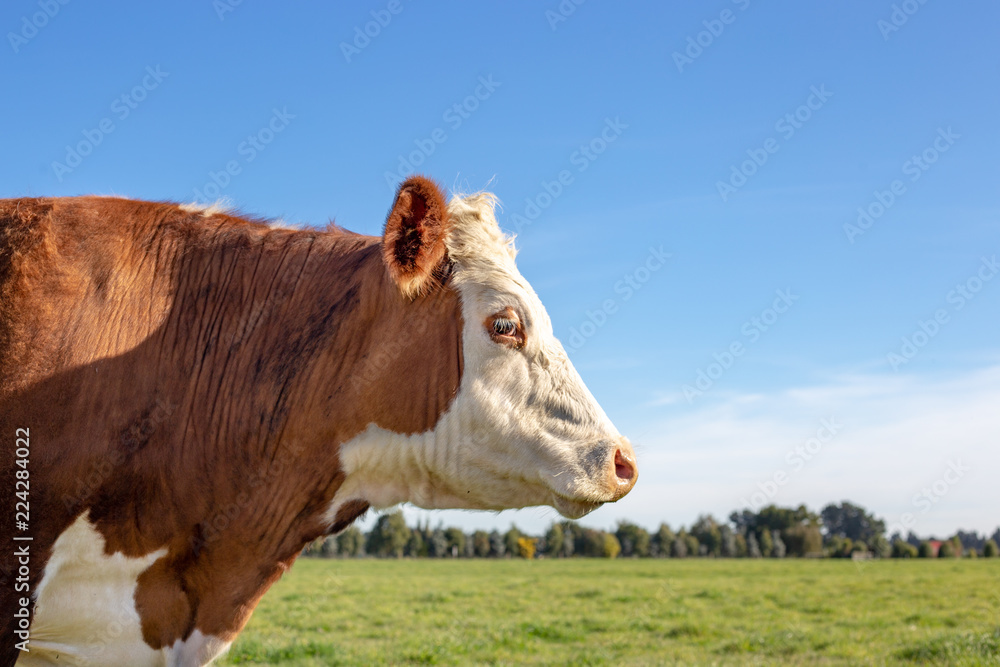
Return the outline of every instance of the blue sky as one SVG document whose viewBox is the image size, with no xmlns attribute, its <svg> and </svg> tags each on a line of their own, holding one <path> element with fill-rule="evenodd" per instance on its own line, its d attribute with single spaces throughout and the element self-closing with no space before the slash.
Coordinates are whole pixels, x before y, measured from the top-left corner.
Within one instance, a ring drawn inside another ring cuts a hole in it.
<svg viewBox="0 0 1000 667">
<path fill-rule="evenodd" d="M 646 525 L 690 523 L 700 511 L 724 515 L 754 498 L 814 507 L 849 497 L 894 523 L 909 514 L 919 534 L 999 525 L 1000 285 L 992 259 L 999 255 L 1000 51 L 995 32 L 1000 6 L 987 1 L 775 3 L 721 0 L 676 8 L 661 3 L 557 2 L 467 3 L 363 2 L 334 4 L 186 1 L 157 6 L 145 3 L 15 0 L 0 7 L 2 81 L 8 93 L 0 142 L 4 196 L 100 193 L 182 201 L 223 195 L 246 212 L 308 224 L 338 223 L 356 231 L 379 234 L 403 162 L 456 191 L 491 189 L 503 200 L 502 225 L 518 233 L 519 265 L 541 296 L 575 363 L 620 430 L 637 443 L 641 482 L 627 499 L 584 520 L 600 527 L 628 517 Z M 465 526 L 544 527 L 556 514 L 542 508 L 498 515 L 408 511 L 411 516 Z M 832 418 L 839 425 L 808 460 L 796 453 Z"/>
</svg>

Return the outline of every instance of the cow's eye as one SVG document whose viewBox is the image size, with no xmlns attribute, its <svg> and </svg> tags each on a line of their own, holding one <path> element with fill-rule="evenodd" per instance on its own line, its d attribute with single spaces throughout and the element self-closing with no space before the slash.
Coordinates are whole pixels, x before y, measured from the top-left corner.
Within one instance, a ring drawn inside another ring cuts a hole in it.
<svg viewBox="0 0 1000 667">
<path fill-rule="evenodd" d="M 524 345 L 525 337 L 519 316 L 512 308 L 508 307 L 488 318 L 486 324 L 487 331 L 494 342 L 516 349 L 520 348 Z"/>
<path fill-rule="evenodd" d="M 493 329 L 494 333 L 500 336 L 513 336 L 516 332 L 517 328 L 517 324 L 512 320 L 504 318 L 497 318 L 493 324 Z"/>
</svg>

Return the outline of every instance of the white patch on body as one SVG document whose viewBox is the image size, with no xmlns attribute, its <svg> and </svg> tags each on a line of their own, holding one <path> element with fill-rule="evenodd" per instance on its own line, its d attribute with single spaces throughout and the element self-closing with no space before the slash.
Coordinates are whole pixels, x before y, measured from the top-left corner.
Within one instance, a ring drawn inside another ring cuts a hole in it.
<svg viewBox="0 0 1000 667">
<path fill-rule="evenodd" d="M 210 204 L 194 202 L 177 205 L 183 211 L 194 214 L 200 214 L 204 217 L 209 217 L 219 214 L 228 214 L 234 209 L 228 201 L 223 199 Z"/>
<path fill-rule="evenodd" d="M 199 214 L 203 217 L 207 218 L 219 214 L 223 214 L 232 215 L 234 211 L 233 205 L 226 199 L 221 199 L 213 203 L 209 204 L 194 202 L 177 205 L 181 210 L 193 214 Z M 275 229 L 280 229 L 298 231 L 304 228 L 303 224 L 293 223 L 289 223 L 279 218 L 267 222 L 268 227 Z"/>
<path fill-rule="evenodd" d="M 138 576 L 168 551 L 164 548 L 138 558 L 130 558 L 118 553 L 106 556 L 104 538 L 84 516 L 80 517 L 57 538 L 35 595 L 36 604 L 30 631 L 29 652 L 22 653 L 16 665 L 20 667 L 32 667 L 44 665 L 159 667 L 170 665 L 204 665 L 226 648 L 226 644 L 213 637 L 206 637 L 197 630 L 185 641 L 163 650 L 153 650 L 142 638 L 140 617 L 135 607 L 134 598 Z"/>
<path fill-rule="evenodd" d="M 229 649 L 232 643 L 210 635 L 204 635 L 196 628 L 186 640 L 177 640 L 172 647 L 165 649 L 166 663 L 169 667 L 185 667 L 191 665 L 207 665 Z"/>
</svg>

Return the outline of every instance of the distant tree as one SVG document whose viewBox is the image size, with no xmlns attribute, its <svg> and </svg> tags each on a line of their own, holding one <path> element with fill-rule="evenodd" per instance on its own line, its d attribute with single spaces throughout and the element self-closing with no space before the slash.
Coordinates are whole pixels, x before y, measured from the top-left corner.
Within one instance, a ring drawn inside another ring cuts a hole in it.
<svg viewBox="0 0 1000 667">
<path fill-rule="evenodd" d="M 749 547 L 747 538 L 740 534 L 736 534 L 735 537 L 736 553 L 736 557 L 744 558 L 749 556 Z M 759 557 L 759 546 L 757 546 L 758 552 Z M 756 541 L 754 537 L 755 544 L 756 546 Z"/>
<path fill-rule="evenodd" d="M 820 513 L 825 528 L 828 536 L 848 537 L 853 541 L 861 540 L 867 542 L 879 535 L 885 535 L 885 523 L 868 512 L 862 507 L 844 500 L 839 505 L 829 504 Z"/>
<path fill-rule="evenodd" d="M 732 558 L 738 556 L 738 550 L 736 536 L 732 529 L 727 525 L 723 525 L 719 528 L 720 534 L 720 556 L 728 558 Z"/>
<path fill-rule="evenodd" d="M 621 546 L 619 541 L 614 534 L 601 531 L 603 542 L 601 556 L 605 558 L 612 559 L 617 558 L 621 551 Z"/>
<path fill-rule="evenodd" d="M 776 529 L 772 531 L 772 549 L 771 556 L 774 558 L 784 558 L 786 554 L 786 547 L 784 541 L 782 540 L 780 531 Z"/>
<path fill-rule="evenodd" d="M 576 548 L 577 540 L 575 540 L 571 534 L 566 534 L 564 529 L 564 538 L 562 552 L 562 557 L 568 558 L 572 557 L 577 553 Z"/>
<path fill-rule="evenodd" d="M 464 553 L 464 557 L 468 558 L 472 558 L 476 556 L 475 548 L 475 544 L 473 534 L 468 534 L 465 536 Z"/>
<path fill-rule="evenodd" d="M 956 552 L 954 545 L 951 541 L 942 541 L 939 547 L 938 554 L 938 558 L 953 558 L 961 554 Z"/>
<path fill-rule="evenodd" d="M 878 558 L 889 558 L 892 554 L 892 547 L 884 535 L 876 535 L 869 543 L 869 548 L 873 555 Z"/>
<path fill-rule="evenodd" d="M 826 541 L 825 552 L 829 557 L 838 558 L 849 558 L 854 548 L 853 540 L 849 538 L 841 536 L 832 536 Z"/>
<path fill-rule="evenodd" d="M 576 554 L 585 555 L 584 530 L 578 523 L 571 521 L 563 522 L 564 542 L 564 555 L 568 557 Z"/>
<path fill-rule="evenodd" d="M 324 558 L 335 558 L 338 554 L 338 545 L 336 537 L 331 535 L 323 539 L 320 546 L 320 556 Z"/>
<path fill-rule="evenodd" d="M 364 551 L 365 536 L 357 526 L 353 525 L 347 528 L 337 536 L 337 548 L 339 553 L 349 557 L 356 557 L 362 555 Z"/>
<path fill-rule="evenodd" d="M 621 555 L 625 557 L 648 557 L 650 554 L 650 549 L 651 539 L 649 533 L 643 528 L 635 524 L 625 521 L 620 521 L 616 530 L 615 535 L 621 546 Z"/>
<path fill-rule="evenodd" d="M 984 543 L 983 550 L 983 556 L 987 558 L 996 558 L 1000 552 L 998 548 L 997 542 L 993 539 L 989 539 Z"/>
<path fill-rule="evenodd" d="M 684 540 L 687 547 L 688 556 L 698 556 L 701 551 L 701 545 L 696 537 L 682 530 Z"/>
<path fill-rule="evenodd" d="M 999 546 L 1000 546 L 1000 526 L 995 531 L 990 537 L 989 539 Z"/>
<path fill-rule="evenodd" d="M 466 537 L 463 531 L 456 527 L 452 527 L 445 530 L 445 536 L 450 554 L 454 557 L 464 556 Z"/>
<path fill-rule="evenodd" d="M 544 552 L 551 557 L 558 557 L 562 555 L 563 542 L 564 538 L 563 530 L 561 525 L 557 523 L 553 523 L 546 532 L 545 537 L 546 546 Z"/>
<path fill-rule="evenodd" d="M 490 550 L 489 551 L 490 556 L 498 558 L 504 557 L 506 550 L 505 542 L 502 535 L 495 529 L 489 533 Z"/>
<path fill-rule="evenodd" d="M 670 552 L 670 556 L 673 558 L 683 558 L 687 557 L 688 553 L 687 543 L 683 537 L 679 533 L 674 539 L 671 545 Z"/>
<path fill-rule="evenodd" d="M 961 545 L 962 549 L 966 551 L 971 550 L 981 551 L 986 540 L 985 536 L 980 536 L 977 531 L 967 532 L 960 529 L 953 538 Z"/>
<path fill-rule="evenodd" d="M 410 529 L 407 525 L 401 511 L 381 515 L 368 535 L 367 544 L 367 553 L 380 557 L 393 556 L 399 558 L 403 556 L 404 550 L 410 538 Z"/>
<path fill-rule="evenodd" d="M 430 557 L 438 558 L 442 558 L 450 554 L 450 550 L 447 538 L 443 529 L 439 526 L 433 530 L 428 541 L 428 549 Z"/>
<path fill-rule="evenodd" d="M 923 558 L 933 558 L 935 555 L 934 550 L 930 542 L 925 540 L 921 542 L 918 548 L 918 557 Z"/>
<path fill-rule="evenodd" d="M 490 556 L 491 548 L 491 543 L 490 534 L 482 530 L 478 530 L 474 532 L 472 537 L 474 553 L 476 557 L 484 558 Z"/>
<path fill-rule="evenodd" d="M 651 549 L 654 551 L 656 556 L 665 558 L 670 556 L 671 546 L 676 536 L 673 530 L 665 523 L 661 523 L 657 531 L 653 537 Z"/>
<path fill-rule="evenodd" d="M 537 538 L 523 536 L 518 539 L 518 553 L 521 558 L 531 560 L 535 558 Z"/>
<path fill-rule="evenodd" d="M 963 544 L 959 536 L 957 534 L 948 540 L 951 543 L 954 557 L 960 558 L 965 554 L 965 549 Z"/>
<path fill-rule="evenodd" d="M 786 546 L 786 552 L 791 555 L 805 555 L 813 548 L 814 532 L 819 530 L 820 517 L 803 505 L 793 508 L 782 507 L 772 504 L 762 508 L 757 512 L 746 510 L 731 513 L 730 518 L 737 532 L 745 536 L 748 541 L 748 555 L 749 553 L 749 535 L 754 535 L 763 556 L 768 556 L 773 548 L 773 531 L 777 530 Z"/>
<path fill-rule="evenodd" d="M 796 508 L 783 508 L 772 504 L 762 508 L 757 514 L 757 528 L 767 528 L 771 530 L 778 530 L 783 532 L 792 526 L 801 525 L 819 525 L 821 519 L 804 505 L 800 505 Z"/>
<path fill-rule="evenodd" d="M 787 550 L 787 554 L 799 557 L 822 553 L 823 542 L 822 535 L 818 527 L 814 525 L 799 524 L 787 528 L 782 535 Z"/>
<path fill-rule="evenodd" d="M 760 552 L 763 558 L 771 557 L 773 546 L 773 537 L 770 530 L 765 529 L 760 532 L 759 545 L 760 543 Z"/>
<path fill-rule="evenodd" d="M 717 521 L 710 515 L 701 515 L 691 527 L 689 533 L 698 540 L 699 545 L 704 548 L 705 555 L 718 556 L 721 551 L 721 532 Z"/>
<path fill-rule="evenodd" d="M 518 543 L 523 534 L 513 524 L 510 529 L 504 533 L 504 543 L 506 553 L 513 557 L 517 556 L 519 551 Z"/>
<path fill-rule="evenodd" d="M 746 539 L 747 547 L 747 556 L 751 558 L 762 558 L 762 552 L 758 541 L 754 533 L 751 531 Z"/>
<path fill-rule="evenodd" d="M 892 544 L 891 555 L 894 558 L 916 558 L 918 555 L 918 549 L 909 543 L 897 538 Z"/>
<path fill-rule="evenodd" d="M 583 535 L 584 547 L 582 551 L 582 555 L 596 558 L 603 557 L 605 545 L 604 535 L 604 531 L 588 528 L 584 528 Z"/>
<path fill-rule="evenodd" d="M 423 538 L 422 533 L 419 529 L 412 529 L 410 537 L 404 550 L 404 554 L 412 558 L 427 557 L 427 548 Z"/>
<path fill-rule="evenodd" d="M 755 531 L 757 524 L 757 514 L 751 510 L 747 510 L 735 511 L 730 514 L 729 519 L 738 534 L 747 535 Z"/>
</svg>

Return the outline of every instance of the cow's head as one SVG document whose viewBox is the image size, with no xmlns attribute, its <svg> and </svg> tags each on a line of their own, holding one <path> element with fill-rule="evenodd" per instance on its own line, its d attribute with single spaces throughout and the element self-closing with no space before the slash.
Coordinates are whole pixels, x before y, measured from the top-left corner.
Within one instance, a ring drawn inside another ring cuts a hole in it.
<svg viewBox="0 0 1000 667">
<path fill-rule="evenodd" d="M 417 339 L 426 338 L 425 346 L 440 345 L 441 331 L 449 331 L 460 357 L 457 389 L 431 429 L 421 433 L 400 433 L 373 423 L 367 431 L 342 447 L 341 458 L 347 477 L 341 499 L 360 498 L 377 507 L 408 501 L 425 508 L 503 509 L 549 504 L 566 516 L 576 518 L 631 491 L 638 475 L 632 445 L 615 429 L 570 362 L 537 295 L 515 267 L 515 250 L 494 219 L 494 197 L 486 193 L 454 198 L 447 204 L 438 186 L 426 179 L 414 176 L 401 185 L 387 219 L 382 244 L 382 256 L 391 289 L 398 290 L 400 309 Z M 413 360 L 399 363 L 388 382 L 406 383 L 410 397 L 434 396 L 440 361 L 413 377 Z M 427 303 L 441 301 L 450 290 L 454 310 L 427 307 Z M 386 394 L 383 403 L 396 400 Z"/>
</svg>

